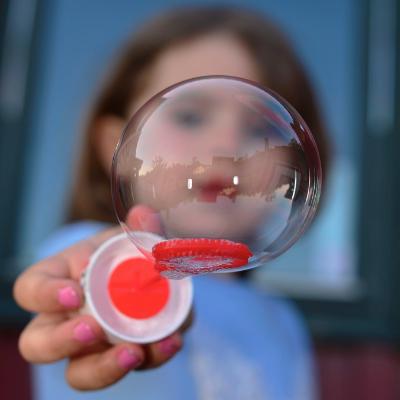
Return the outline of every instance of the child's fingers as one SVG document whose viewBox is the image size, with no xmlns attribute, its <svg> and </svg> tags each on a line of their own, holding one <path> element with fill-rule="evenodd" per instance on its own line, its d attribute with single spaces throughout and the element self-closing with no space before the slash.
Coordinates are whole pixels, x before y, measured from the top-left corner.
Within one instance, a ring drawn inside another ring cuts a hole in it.
<svg viewBox="0 0 400 400">
<path fill-rule="evenodd" d="M 85 350 L 90 346 L 94 346 L 105 340 L 103 332 L 101 328 L 93 318 L 89 316 L 77 316 L 71 319 L 65 319 L 68 317 L 59 313 L 53 314 L 41 314 L 31 321 L 20 336 L 19 344 L 19 348 L 22 355 L 27 361 L 35 363 L 48 363 L 72 356 L 80 352 Z"/>
<path fill-rule="evenodd" d="M 140 345 L 124 343 L 126 344 L 119 344 L 101 353 L 95 353 L 74 358 L 70 362 L 66 371 L 66 378 L 69 384 L 74 388 L 80 390 L 94 390 L 104 388 L 115 383 L 123 377 L 130 371 L 141 365 L 145 357 L 143 349 Z"/>
<path fill-rule="evenodd" d="M 58 258 L 64 257 L 67 261 L 69 269 L 69 273 L 71 278 L 78 281 L 80 278 L 82 273 L 87 266 L 92 255 L 102 243 L 121 232 L 121 227 L 113 227 L 96 234 L 69 247 L 57 255 Z"/>
<path fill-rule="evenodd" d="M 162 232 L 162 227 L 160 219 L 158 214 L 153 210 L 149 207 L 144 205 L 137 205 L 130 210 L 126 218 L 126 223 L 130 230 L 135 230 L 144 231 L 161 234 Z"/>
<path fill-rule="evenodd" d="M 148 369 L 155 368 L 165 363 L 169 360 L 182 348 L 183 344 L 182 334 L 175 332 L 174 334 L 158 342 L 153 343 L 146 346 L 146 360 L 139 369 Z"/>
<path fill-rule="evenodd" d="M 57 278 L 50 275 L 41 270 L 37 269 L 27 271 L 18 278 L 14 286 L 14 297 L 17 303 L 23 308 L 28 311 L 35 312 L 52 312 L 72 310 L 80 307 L 83 300 L 83 294 L 79 283 L 71 279 L 61 278 Z"/>
<path fill-rule="evenodd" d="M 69 384 L 74 388 L 80 390 L 92 390 L 104 388 L 113 384 L 122 378 L 128 372 L 133 369 L 146 369 L 155 368 L 163 364 L 172 358 L 182 348 L 182 337 L 178 332 L 159 342 L 147 345 L 145 351 L 141 346 L 130 343 L 117 345 L 110 349 L 102 353 L 95 353 L 84 356 L 77 357 L 71 360 L 66 372 L 66 377 Z"/>
<path fill-rule="evenodd" d="M 53 312 L 79 308 L 82 302 L 82 291 L 78 282 L 81 274 L 88 264 L 91 254 L 95 251 L 97 247 L 114 234 L 120 232 L 120 228 L 113 228 L 102 232 L 78 243 L 51 257 L 42 260 L 26 270 L 19 276 L 14 285 L 14 298 L 21 307 L 29 311 L 38 312 Z"/>
</svg>

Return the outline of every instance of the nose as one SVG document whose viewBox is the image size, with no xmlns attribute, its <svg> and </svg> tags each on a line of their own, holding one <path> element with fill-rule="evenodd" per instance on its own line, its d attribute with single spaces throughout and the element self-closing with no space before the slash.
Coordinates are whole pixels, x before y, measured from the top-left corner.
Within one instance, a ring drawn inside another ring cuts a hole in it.
<svg viewBox="0 0 400 400">
<path fill-rule="evenodd" d="M 242 142 L 239 122 L 235 114 L 226 110 L 220 110 L 216 116 L 216 121 L 213 128 L 209 133 L 210 149 L 213 154 L 219 156 L 234 156 L 238 155 Z"/>
</svg>

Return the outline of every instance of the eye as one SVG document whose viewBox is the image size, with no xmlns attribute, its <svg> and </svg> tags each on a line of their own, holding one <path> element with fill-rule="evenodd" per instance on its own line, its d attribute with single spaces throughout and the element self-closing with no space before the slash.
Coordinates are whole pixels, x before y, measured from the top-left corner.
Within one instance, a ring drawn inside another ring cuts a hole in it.
<svg viewBox="0 0 400 400">
<path fill-rule="evenodd" d="M 194 110 L 176 110 L 178 111 L 174 111 L 174 120 L 180 125 L 184 127 L 191 128 L 196 128 L 200 126 L 204 123 L 205 119 L 205 117 L 200 111 Z"/>
</svg>

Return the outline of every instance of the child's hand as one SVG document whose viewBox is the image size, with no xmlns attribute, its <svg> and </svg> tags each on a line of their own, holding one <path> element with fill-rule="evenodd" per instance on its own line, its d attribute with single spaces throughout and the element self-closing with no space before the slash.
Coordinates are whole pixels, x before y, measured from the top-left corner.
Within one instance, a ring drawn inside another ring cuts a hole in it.
<svg viewBox="0 0 400 400">
<path fill-rule="evenodd" d="M 138 368 L 143 369 L 154 368 L 168 361 L 182 346 L 182 333 L 190 324 L 190 318 L 179 331 L 159 342 L 146 345 L 127 343 L 112 345 L 106 342 L 104 333 L 93 317 L 82 315 L 70 316 L 71 311 L 79 309 L 83 302 L 83 294 L 79 282 L 82 271 L 86 268 L 91 255 L 101 243 L 121 231 L 114 228 L 80 242 L 53 256 L 34 265 L 21 274 L 14 285 L 14 296 L 18 304 L 25 310 L 38 313 L 22 332 L 19 343 L 20 352 L 27 361 L 34 363 L 50 363 L 66 358 L 70 358 L 66 373 L 66 379 L 72 387 L 82 390 L 92 390 L 106 387 L 118 381 L 130 370 Z"/>
</svg>

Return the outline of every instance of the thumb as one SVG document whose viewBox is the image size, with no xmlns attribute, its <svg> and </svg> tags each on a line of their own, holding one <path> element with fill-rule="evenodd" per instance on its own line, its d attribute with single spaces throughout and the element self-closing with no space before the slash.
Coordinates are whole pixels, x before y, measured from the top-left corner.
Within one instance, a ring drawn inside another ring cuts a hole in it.
<svg viewBox="0 0 400 400">
<path fill-rule="evenodd" d="M 162 234 L 162 229 L 161 222 L 159 214 L 149 207 L 144 205 L 138 205 L 130 209 L 126 218 L 126 224 L 129 230 L 149 232 L 158 234 Z M 151 250 L 143 243 L 139 240 L 136 244 L 138 248 L 146 258 L 153 261 L 154 259 Z"/>
<path fill-rule="evenodd" d="M 159 214 L 151 208 L 145 205 L 137 205 L 129 211 L 126 219 L 126 223 L 129 229 L 134 230 L 150 232 L 160 234 L 162 233 L 162 226 Z"/>
</svg>

